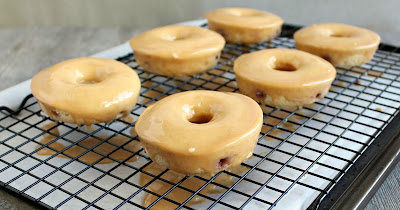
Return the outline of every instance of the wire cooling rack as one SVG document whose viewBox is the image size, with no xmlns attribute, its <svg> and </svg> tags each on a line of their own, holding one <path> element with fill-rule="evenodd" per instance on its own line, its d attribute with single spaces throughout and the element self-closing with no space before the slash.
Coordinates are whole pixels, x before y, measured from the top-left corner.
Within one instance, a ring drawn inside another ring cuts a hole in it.
<svg viewBox="0 0 400 210">
<path fill-rule="evenodd" d="M 394 126 L 400 105 L 400 49 L 382 44 L 372 60 L 360 67 L 353 67 L 349 69 L 337 68 L 337 77 L 325 98 L 313 104 L 295 109 L 279 109 L 263 105 L 264 121 L 260 137 L 253 157 L 243 163 L 243 169 L 239 171 L 223 171 L 212 177 L 196 176 L 192 177 L 184 176 L 177 180 L 169 180 L 165 175 L 172 172 L 165 169 L 156 172 L 147 169 L 151 166 L 151 161 L 142 149 L 133 150 L 127 145 L 140 141 L 135 133 L 129 131 L 134 127 L 136 119 L 146 107 L 168 95 L 187 90 L 202 89 L 218 91 L 238 92 L 232 68 L 232 62 L 241 54 L 268 48 L 294 48 L 293 33 L 300 27 L 289 25 L 285 25 L 281 36 L 269 43 L 262 43 L 250 46 L 228 43 L 224 49 L 219 64 L 205 73 L 190 77 L 171 78 L 146 73 L 136 62 L 133 54 L 122 55 L 118 60 L 132 67 L 139 75 L 142 85 L 138 104 L 131 112 L 132 122 L 120 119 L 114 120 L 106 125 L 100 124 L 95 125 L 90 129 L 60 122 L 44 129 L 44 125 L 54 122 L 42 114 L 36 100 L 29 94 L 25 99 L 18 110 L 14 111 L 7 107 L 0 107 L 0 185 L 48 208 L 141 208 L 157 207 L 157 203 L 166 202 L 174 204 L 176 208 L 192 209 L 199 208 L 279 208 L 323 208 L 331 206 L 333 201 L 344 193 L 343 184 L 349 185 L 361 171 L 359 161 L 368 157 L 364 162 L 370 162 L 380 149 L 374 146 L 386 144 L 382 134 L 391 136 L 398 127 Z M 157 182 L 169 187 L 161 193 L 151 189 L 151 184 Z M 169 196 L 177 190 L 187 192 L 185 197 L 179 201 Z M 143 206 L 143 199 L 148 193 L 154 196 L 154 202 L 147 207 Z M 89 163 L 81 158 L 88 153 L 96 153 L 97 159 Z M 202 183 L 195 189 L 187 187 L 184 183 L 190 179 Z M 118 135 L 126 137 L 126 141 L 121 144 L 114 143 L 111 138 Z M 83 149 L 81 153 L 73 155 L 67 152 L 71 147 L 78 147 Z M 98 140 L 96 144 L 89 146 L 83 143 L 89 136 Z M 231 184 L 222 184 L 217 181 L 219 177 L 229 178 Z M 121 160 L 112 155 L 122 151 L 128 154 Z M 97 149 L 104 144 L 112 148 L 107 153 Z M 139 182 L 141 174 L 147 174 L 148 182 L 144 184 Z M 204 191 L 209 186 L 218 189 L 212 195 Z M 39 155 L 38 152 L 45 149 L 51 151 L 53 155 Z M 61 150 L 52 146 L 55 141 L 65 145 Z M 41 141 L 46 135 L 52 138 L 47 142 Z M 195 205 L 190 205 L 194 199 L 202 200 Z M 97 164 L 107 159 L 110 164 Z"/>
</svg>

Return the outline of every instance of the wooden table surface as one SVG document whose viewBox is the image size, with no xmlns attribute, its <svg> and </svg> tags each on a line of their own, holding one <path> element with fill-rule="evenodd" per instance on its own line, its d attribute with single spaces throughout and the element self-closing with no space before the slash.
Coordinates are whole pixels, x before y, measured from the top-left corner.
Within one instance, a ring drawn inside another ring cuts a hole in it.
<svg viewBox="0 0 400 210">
<path fill-rule="evenodd" d="M 135 34 L 144 30 L 136 30 L 117 28 L 73 28 L 51 27 L 30 27 L 26 28 L 22 28 L 0 29 L 0 91 L 31 78 L 40 70 L 56 63 L 70 58 L 86 56 L 99 52 L 120 44 L 128 40 Z M 400 164 L 398 164 L 385 181 L 366 207 L 366 209 L 400 209 Z M 17 197 L 0 187 L 0 209 L 37 209 L 39 207 L 26 199 Z M 382 40 L 392 44 L 391 40 Z M 395 37 L 395 35 L 390 35 L 387 37 Z M 394 41 L 399 44 L 399 39 Z"/>
</svg>

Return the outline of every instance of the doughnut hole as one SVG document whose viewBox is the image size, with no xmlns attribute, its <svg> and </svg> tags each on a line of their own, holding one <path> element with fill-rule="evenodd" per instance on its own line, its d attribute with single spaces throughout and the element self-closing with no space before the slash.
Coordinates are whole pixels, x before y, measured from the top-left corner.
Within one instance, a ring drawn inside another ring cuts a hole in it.
<svg viewBox="0 0 400 210">
<path fill-rule="evenodd" d="M 188 119 L 189 122 L 196 124 L 204 124 L 210 122 L 213 118 L 214 116 L 210 113 L 196 113 L 189 118 Z"/>
<path fill-rule="evenodd" d="M 226 12 L 230 14 L 231 15 L 243 17 L 241 16 L 260 16 L 262 13 L 258 11 L 251 10 L 235 9 L 231 9 Z"/>
<path fill-rule="evenodd" d="M 175 41 L 184 40 L 190 37 L 192 34 L 188 32 L 183 31 L 179 31 L 179 32 L 172 34 L 165 34 L 163 38 L 168 41 Z"/>
<path fill-rule="evenodd" d="M 106 72 L 108 71 L 102 71 L 104 70 L 100 67 L 92 67 L 94 68 L 87 69 L 84 71 L 79 70 L 75 70 L 74 75 L 75 73 L 75 83 L 80 84 L 96 84 L 101 82 L 110 75 Z"/>
<path fill-rule="evenodd" d="M 279 61 L 278 63 L 278 61 L 273 64 L 272 68 L 279 71 L 294 71 L 298 69 L 292 64 L 288 62 L 283 61 Z"/>
<path fill-rule="evenodd" d="M 79 82 L 77 83 L 84 84 L 95 84 L 100 82 L 102 82 L 96 79 L 82 79 L 84 80 L 79 80 Z"/>
<path fill-rule="evenodd" d="M 214 113 L 211 112 L 211 107 L 208 105 L 203 105 L 205 104 L 199 105 L 189 105 L 187 104 L 182 107 L 182 108 L 186 114 L 186 118 L 188 121 L 189 122 L 195 124 L 205 124 L 211 122 L 214 117 Z"/>
<path fill-rule="evenodd" d="M 331 37 L 346 38 L 351 37 L 351 35 L 341 34 L 330 34 Z"/>
<path fill-rule="evenodd" d="M 327 33 L 329 37 L 343 38 L 347 38 L 352 37 L 355 35 L 352 33 L 350 33 L 346 31 L 334 31 L 328 30 Z"/>
</svg>

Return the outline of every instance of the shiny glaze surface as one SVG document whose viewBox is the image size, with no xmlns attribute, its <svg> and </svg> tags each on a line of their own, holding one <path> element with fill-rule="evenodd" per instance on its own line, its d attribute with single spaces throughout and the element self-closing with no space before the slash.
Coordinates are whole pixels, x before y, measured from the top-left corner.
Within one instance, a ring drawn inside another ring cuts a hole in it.
<svg viewBox="0 0 400 210">
<path fill-rule="evenodd" d="M 178 93 L 167 97 L 147 108 L 141 115 L 136 123 L 135 129 L 144 147 L 152 159 L 156 162 L 178 172 L 189 174 L 207 173 L 212 174 L 231 166 L 237 165 L 244 161 L 252 152 L 256 144 L 261 127 L 263 114 L 261 109 L 257 103 L 246 96 L 236 93 L 231 93 L 200 90 Z M 229 161 L 225 164 L 225 160 Z"/>
<path fill-rule="evenodd" d="M 261 82 L 271 86 L 282 86 L 286 87 L 295 86 L 312 86 L 320 83 L 324 83 L 328 81 L 332 81 L 336 74 L 335 68 L 328 62 L 318 57 L 302 51 L 287 49 L 269 49 L 265 50 L 262 50 L 247 54 L 245 54 L 236 59 L 234 63 L 234 73 L 243 77 L 245 77 L 257 82 Z M 277 70 L 275 66 L 280 66 L 281 64 L 285 65 L 286 64 L 293 66 L 296 70 Z"/>
<path fill-rule="evenodd" d="M 33 95 L 42 103 L 46 106 L 60 110 L 69 114 L 75 119 L 76 123 L 83 121 L 88 122 L 92 121 L 103 122 L 107 122 L 113 120 L 120 114 L 127 114 L 136 104 L 140 88 L 140 82 L 136 73 L 128 66 L 120 62 L 114 60 L 98 58 L 77 58 L 62 62 L 41 71 L 32 78 L 31 88 Z"/>
<path fill-rule="evenodd" d="M 225 44 L 224 38 L 219 34 L 213 31 L 200 27 L 195 26 L 171 25 L 153 29 L 138 35 L 137 35 L 130 40 L 130 45 L 134 51 L 143 54 L 158 57 L 176 59 L 195 58 L 205 56 L 218 54 L 221 51 Z"/>
<path fill-rule="evenodd" d="M 274 106 L 301 106 L 305 104 L 311 103 L 323 97 L 328 91 L 330 86 L 336 75 L 336 69 L 328 62 L 321 58 L 308 53 L 297 50 L 287 49 L 266 49 L 243 55 L 236 59 L 234 63 L 234 70 L 240 91 L 245 94 L 260 102 Z"/>
<path fill-rule="evenodd" d="M 260 29 L 278 26 L 283 24 L 283 20 L 278 16 L 274 14 L 264 11 L 246 8 L 222 8 L 209 12 L 205 15 L 207 19 L 211 20 L 214 22 L 228 26 L 232 26 L 244 28 L 255 28 Z"/>
<path fill-rule="evenodd" d="M 334 23 L 322 23 L 320 24 L 314 24 L 303 28 L 294 33 L 294 37 L 295 41 L 304 45 L 317 46 L 322 49 L 329 48 L 327 49 L 342 50 L 354 50 L 368 48 L 375 48 L 379 45 L 380 41 L 380 36 L 376 33 L 370 30 L 363 28 L 344 24 Z"/>
<path fill-rule="evenodd" d="M 141 139 L 153 142 L 161 147 L 167 148 L 176 152 L 190 154 L 189 148 L 194 148 L 194 153 L 206 153 L 210 150 L 210 146 L 217 148 L 221 148 L 226 145 L 245 135 L 257 126 L 259 118 L 260 110 L 253 101 L 243 100 L 245 96 L 235 93 L 231 93 L 208 91 L 186 91 L 186 92 L 175 94 L 166 98 L 147 108 L 140 116 L 136 124 L 135 129 Z M 197 116 L 210 113 L 214 117 L 207 123 L 199 124 L 191 123 L 188 119 L 196 115 Z M 235 126 L 231 125 L 235 122 Z"/>
</svg>

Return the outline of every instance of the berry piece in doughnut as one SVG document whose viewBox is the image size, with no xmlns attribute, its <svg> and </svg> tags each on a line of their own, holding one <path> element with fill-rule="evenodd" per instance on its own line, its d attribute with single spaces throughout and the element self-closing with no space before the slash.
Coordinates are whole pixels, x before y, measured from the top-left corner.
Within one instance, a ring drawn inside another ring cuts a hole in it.
<svg viewBox="0 0 400 210">
<path fill-rule="evenodd" d="M 302 106 L 306 104 L 310 104 L 324 97 L 328 91 L 336 75 L 336 69 L 328 62 L 319 57 L 313 55 L 302 51 L 290 49 L 266 49 L 242 55 L 234 61 L 234 70 L 238 87 L 241 93 L 249 96 L 260 103 L 278 107 L 289 106 Z"/>
<path fill-rule="evenodd" d="M 346 68 L 361 65 L 371 60 L 380 43 L 380 38 L 378 34 L 367 29 L 343 24 L 333 23 L 322 23 L 320 24 L 316 24 L 305 27 L 297 31 L 294 35 L 297 49 L 308 52 L 321 57 L 332 63 L 334 66 Z"/>
<path fill-rule="evenodd" d="M 225 44 L 224 38 L 216 32 L 201 27 L 178 25 L 173 25 L 156 28 L 133 37 L 130 41 L 130 45 L 134 52 L 137 63 L 147 71 L 157 74 L 168 76 L 193 75 L 204 72 L 210 69 L 216 65 L 219 59 L 222 50 Z"/>
<path fill-rule="evenodd" d="M 189 174 L 207 174 L 212 175 L 222 170 L 238 165 L 251 156 L 257 142 L 261 128 L 263 119 L 263 114 L 259 105 L 252 99 L 242 94 L 201 90 L 195 90 L 174 94 L 163 99 L 147 108 L 140 116 L 135 125 L 135 129 L 143 146 L 152 160 L 158 164 L 180 173 Z"/>
<path fill-rule="evenodd" d="M 141 86 L 138 74 L 128 66 L 120 62 L 114 60 L 88 57 L 89 58 L 78 58 L 64 61 L 41 71 L 33 77 L 31 84 L 31 90 L 42 110 L 53 120 L 82 125 L 89 125 L 102 122 L 106 123 L 118 117 L 127 115 L 136 104 Z"/>
<path fill-rule="evenodd" d="M 222 8 L 209 12 L 205 15 L 208 20 L 209 28 L 219 33 L 224 37 L 226 41 L 236 43 L 252 44 L 272 40 L 280 35 L 283 22 L 281 18 L 273 14 L 264 11 L 246 8 Z"/>
</svg>

